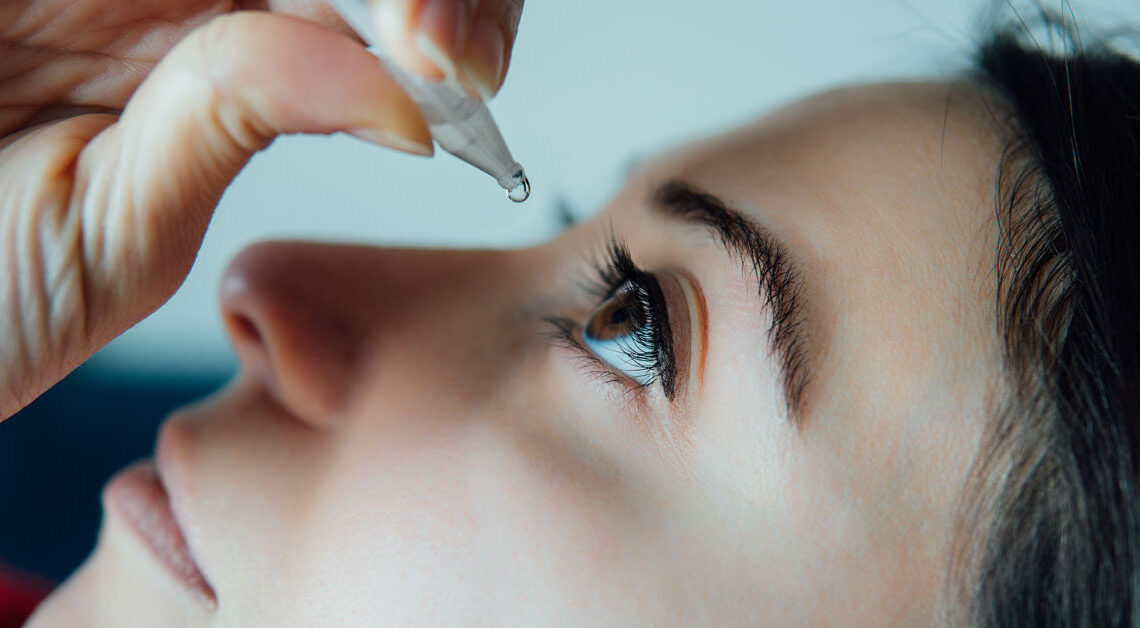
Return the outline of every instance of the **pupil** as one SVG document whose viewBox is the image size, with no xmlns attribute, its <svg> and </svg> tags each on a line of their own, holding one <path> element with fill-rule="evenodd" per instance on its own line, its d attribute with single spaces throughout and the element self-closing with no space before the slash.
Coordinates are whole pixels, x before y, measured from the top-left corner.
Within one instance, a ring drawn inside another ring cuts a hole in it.
<svg viewBox="0 0 1140 628">
<path fill-rule="evenodd" d="M 613 311 L 610 318 L 610 323 L 616 325 L 624 323 L 630 319 L 624 308 L 620 308 Z"/>
</svg>

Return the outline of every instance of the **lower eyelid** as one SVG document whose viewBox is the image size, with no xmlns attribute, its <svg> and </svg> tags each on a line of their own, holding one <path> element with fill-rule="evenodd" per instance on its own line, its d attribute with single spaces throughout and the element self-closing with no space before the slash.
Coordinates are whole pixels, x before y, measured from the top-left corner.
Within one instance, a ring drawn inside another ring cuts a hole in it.
<svg viewBox="0 0 1140 628">
<path fill-rule="evenodd" d="M 581 361 L 580 366 L 594 378 L 622 386 L 626 390 L 630 390 L 632 386 L 643 386 L 628 376 L 619 372 L 596 355 L 586 344 L 581 335 L 581 324 L 574 318 L 556 317 L 546 319 L 547 323 L 554 327 L 554 331 L 550 336 L 556 343 L 573 354 L 572 357 Z M 633 384 L 621 383 L 627 380 Z"/>
</svg>

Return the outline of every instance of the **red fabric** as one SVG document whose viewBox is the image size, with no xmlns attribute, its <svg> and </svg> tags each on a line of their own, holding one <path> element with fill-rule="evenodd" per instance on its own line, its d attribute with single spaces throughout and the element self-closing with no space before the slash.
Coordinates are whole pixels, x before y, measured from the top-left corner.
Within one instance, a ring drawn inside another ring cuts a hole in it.
<svg viewBox="0 0 1140 628">
<path fill-rule="evenodd" d="M 51 591 L 51 585 L 44 580 L 26 573 L 21 572 L 0 563 L 0 628 L 20 628 L 41 600 Z"/>
</svg>

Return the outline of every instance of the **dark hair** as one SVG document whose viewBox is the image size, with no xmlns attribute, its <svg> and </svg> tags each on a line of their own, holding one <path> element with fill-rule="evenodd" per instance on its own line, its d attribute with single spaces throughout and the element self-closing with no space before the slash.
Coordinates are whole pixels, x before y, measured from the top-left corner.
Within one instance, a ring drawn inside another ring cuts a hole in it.
<svg viewBox="0 0 1140 628">
<path fill-rule="evenodd" d="M 1140 442 L 1140 64 L 1104 42 L 1083 43 L 1064 17 L 1039 10 L 1040 24 L 1061 50 L 1045 50 L 1034 36 L 1043 34 L 1023 22 L 1000 29 L 981 47 L 977 59 L 980 81 L 997 94 L 999 117 L 1009 143 L 1000 164 L 997 205 L 997 321 L 1003 344 L 1004 372 L 991 425 L 972 472 L 952 570 L 956 598 L 968 616 L 956 618 L 980 626 L 1140 626 L 1140 498 L 1137 475 Z"/>
</svg>

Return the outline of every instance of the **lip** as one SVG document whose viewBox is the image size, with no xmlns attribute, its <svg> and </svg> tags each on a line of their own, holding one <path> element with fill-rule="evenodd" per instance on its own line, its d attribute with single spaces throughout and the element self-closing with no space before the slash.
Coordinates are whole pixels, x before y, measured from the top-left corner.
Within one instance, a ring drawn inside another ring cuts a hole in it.
<svg viewBox="0 0 1140 628">
<path fill-rule="evenodd" d="M 144 461 L 126 468 L 114 476 L 103 490 L 106 507 L 123 521 L 143 543 L 159 564 L 199 603 L 211 610 L 217 606 L 215 594 L 192 555 L 184 534 L 171 507 L 170 498 L 152 461 Z"/>
</svg>

